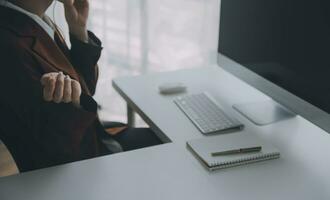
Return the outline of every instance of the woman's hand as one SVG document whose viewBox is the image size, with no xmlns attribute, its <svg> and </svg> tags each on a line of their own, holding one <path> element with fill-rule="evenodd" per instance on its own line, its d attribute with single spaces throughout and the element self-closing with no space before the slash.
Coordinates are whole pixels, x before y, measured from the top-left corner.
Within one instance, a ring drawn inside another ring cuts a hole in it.
<svg viewBox="0 0 330 200">
<path fill-rule="evenodd" d="M 67 21 L 69 27 L 70 33 L 77 37 L 80 40 L 84 42 L 88 42 L 87 21 L 88 21 L 89 11 L 89 1 L 87 0 L 58 0 L 64 4 L 66 21 Z"/>
<path fill-rule="evenodd" d="M 80 105 L 81 87 L 78 81 L 71 79 L 68 75 L 64 75 L 62 72 L 56 73 L 58 72 L 54 72 L 52 73 L 48 73 L 43 75 L 41 79 L 41 83 L 44 87 L 43 92 L 43 96 L 45 101 L 51 102 L 52 101 L 56 103 L 72 103 L 77 106 L 79 107 Z"/>
</svg>

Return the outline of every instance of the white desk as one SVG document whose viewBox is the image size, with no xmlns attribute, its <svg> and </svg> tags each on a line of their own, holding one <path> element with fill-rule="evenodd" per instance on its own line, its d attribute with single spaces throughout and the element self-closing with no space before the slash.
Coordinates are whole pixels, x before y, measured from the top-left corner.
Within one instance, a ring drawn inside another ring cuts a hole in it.
<svg viewBox="0 0 330 200">
<path fill-rule="evenodd" d="M 326 200 L 330 199 L 330 135 L 326 133 L 300 117 L 295 118 L 263 127 L 257 127 L 232 110 L 231 105 L 235 103 L 266 99 L 264 95 L 217 67 L 189 70 L 129 78 L 121 78 L 114 81 L 114 85 L 131 107 L 141 115 L 163 139 L 174 143 L 94 159 L 28 173 L 17 176 L 0 179 L 0 200 L 13 199 L 17 200 L 24 199 L 42 200 L 47 199 L 96 199 L 103 200 L 114 199 L 118 200 L 137 199 L 149 200 L 162 199 L 184 199 L 195 200 L 206 199 L 215 200 L 224 199 L 228 200 L 245 199 L 257 200 L 300 199 L 309 199 Z M 188 139 L 204 137 L 172 102 L 173 96 L 162 96 L 158 94 L 157 85 L 169 81 L 179 81 L 185 83 L 189 88 L 188 93 L 195 93 L 207 90 L 220 102 L 224 105 L 226 110 L 237 116 L 246 126 L 245 130 L 236 134 L 254 134 L 272 143 L 281 150 L 281 159 L 217 171 L 210 173 L 186 150 L 185 143 Z"/>
</svg>

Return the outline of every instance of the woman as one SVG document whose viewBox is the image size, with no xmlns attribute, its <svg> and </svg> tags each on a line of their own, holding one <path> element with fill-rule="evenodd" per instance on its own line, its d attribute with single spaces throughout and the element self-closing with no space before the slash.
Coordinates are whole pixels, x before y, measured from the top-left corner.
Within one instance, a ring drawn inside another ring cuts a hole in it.
<svg viewBox="0 0 330 200">
<path fill-rule="evenodd" d="M 89 0 L 58 0 L 64 4 L 66 20 L 70 31 L 71 50 L 67 47 L 63 38 L 54 24 L 44 13 L 54 0 L 0 0 L 0 59 L 1 71 L 0 86 L 1 94 L 0 103 L 1 115 L 0 136 L 12 154 L 20 171 L 26 171 L 89 158 L 97 156 L 159 144 L 159 139 L 148 129 L 136 129 L 126 128 L 120 124 L 105 131 L 97 116 L 97 104 L 92 97 L 95 92 L 98 75 L 98 69 L 97 62 L 101 54 L 102 49 L 100 40 L 92 33 L 88 31 L 86 27 L 89 11 Z"/>
</svg>

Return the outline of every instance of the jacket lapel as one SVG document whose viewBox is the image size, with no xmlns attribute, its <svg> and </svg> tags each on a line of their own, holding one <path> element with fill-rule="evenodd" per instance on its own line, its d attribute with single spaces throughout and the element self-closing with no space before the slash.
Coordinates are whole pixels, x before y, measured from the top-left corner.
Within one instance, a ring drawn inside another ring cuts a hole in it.
<svg viewBox="0 0 330 200">
<path fill-rule="evenodd" d="M 52 39 L 47 36 L 49 35 L 46 35 L 42 37 L 35 38 L 35 41 L 32 47 L 33 52 L 38 56 L 58 70 L 68 75 L 72 78 L 79 81 L 79 77 L 71 63 L 68 59 Z"/>
<path fill-rule="evenodd" d="M 4 27 L 11 31 L 21 38 L 33 38 L 34 41 L 31 47 L 31 51 L 38 57 L 48 63 L 54 68 L 68 75 L 75 80 L 79 81 L 79 77 L 77 73 L 71 63 L 65 55 L 52 39 L 34 20 L 27 16 L 12 9 L 0 6 L 0 28 Z"/>
</svg>

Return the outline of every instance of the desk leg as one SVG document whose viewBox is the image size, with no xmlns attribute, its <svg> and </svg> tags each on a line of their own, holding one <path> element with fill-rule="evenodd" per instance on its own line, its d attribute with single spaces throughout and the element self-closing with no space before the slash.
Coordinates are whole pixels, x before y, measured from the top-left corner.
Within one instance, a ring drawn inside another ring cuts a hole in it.
<svg viewBox="0 0 330 200">
<path fill-rule="evenodd" d="M 133 127 L 135 126 L 135 113 L 133 109 L 127 104 L 127 122 L 128 126 Z"/>
</svg>

